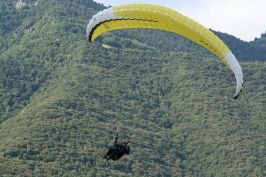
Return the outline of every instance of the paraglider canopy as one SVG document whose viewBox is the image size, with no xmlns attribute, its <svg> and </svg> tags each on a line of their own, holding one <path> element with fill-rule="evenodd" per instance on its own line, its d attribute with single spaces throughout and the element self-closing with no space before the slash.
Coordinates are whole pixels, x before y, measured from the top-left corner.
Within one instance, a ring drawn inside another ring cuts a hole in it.
<svg viewBox="0 0 266 177">
<path fill-rule="evenodd" d="M 243 75 L 242 70 L 237 60 L 233 54 L 228 47 L 224 44 L 222 40 L 212 32 L 200 24 L 193 20 L 171 9 L 165 7 L 149 4 L 126 4 L 124 5 L 116 6 L 106 9 L 95 14 L 89 22 L 88 26 L 86 31 L 87 39 L 91 42 L 100 35 L 108 31 L 120 29 L 131 28 L 147 28 L 158 29 L 172 32 L 183 36 L 189 39 L 202 46 L 213 53 L 217 56 L 234 72 L 236 80 L 236 90 L 234 98 L 238 97 L 242 89 L 243 81 Z"/>
</svg>

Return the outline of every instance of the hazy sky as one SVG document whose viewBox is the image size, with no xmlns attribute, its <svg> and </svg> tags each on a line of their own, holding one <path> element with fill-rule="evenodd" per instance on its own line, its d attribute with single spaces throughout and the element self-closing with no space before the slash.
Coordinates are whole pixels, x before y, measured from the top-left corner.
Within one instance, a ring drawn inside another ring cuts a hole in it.
<svg viewBox="0 0 266 177">
<path fill-rule="evenodd" d="M 229 34 L 241 39 L 245 41 L 252 41 L 256 37 L 260 37 L 262 33 L 265 33 L 266 29 L 266 0 L 93 0 L 99 3 L 102 3 L 106 6 L 112 6 L 131 3 L 144 3 L 161 5 L 167 7 L 171 8 L 193 19 L 206 27 L 211 29 Z"/>
</svg>

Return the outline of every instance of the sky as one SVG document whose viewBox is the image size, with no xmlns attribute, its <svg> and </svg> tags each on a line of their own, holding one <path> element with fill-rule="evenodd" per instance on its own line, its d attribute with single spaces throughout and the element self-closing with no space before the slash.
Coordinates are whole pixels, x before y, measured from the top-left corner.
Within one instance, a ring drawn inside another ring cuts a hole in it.
<svg viewBox="0 0 266 177">
<path fill-rule="evenodd" d="M 172 9 L 177 11 L 182 14 L 187 16 L 198 22 L 207 28 L 213 29 L 213 30 L 229 34 L 248 42 L 261 37 L 261 34 L 266 32 L 266 0 L 94 0 L 95 2 L 104 4 L 106 6 L 114 6 L 124 4 L 135 3 L 139 3 L 154 4 L 164 6 Z"/>
</svg>

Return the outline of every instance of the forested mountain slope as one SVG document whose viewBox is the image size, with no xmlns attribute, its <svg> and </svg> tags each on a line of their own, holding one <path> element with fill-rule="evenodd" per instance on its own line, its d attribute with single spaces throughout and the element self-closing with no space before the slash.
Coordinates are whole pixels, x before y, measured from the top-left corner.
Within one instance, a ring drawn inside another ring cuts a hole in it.
<svg viewBox="0 0 266 177">
<path fill-rule="evenodd" d="M 214 33 L 218 36 L 224 41 L 237 57 L 239 61 L 261 61 L 265 62 L 266 58 L 266 39 L 265 34 L 262 33 L 261 38 L 257 39 L 257 38 L 253 41 L 249 42 L 245 42 L 231 35 L 225 34 L 227 33 L 215 32 L 214 30 Z"/>
<path fill-rule="evenodd" d="M 266 72 L 265 55 L 258 59 L 248 60 L 249 54 L 238 57 L 244 73 L 244 91 L 237 100 L 233 99 L 235 88 L 235 79 L 233 73 L 216 57 L 200 47 L 179 36 L 155 30 L 136 29 L 109 33 L 100 37 L 92 44 L 88 43 L 85 35 L 86 25 L 93 14 L 105 7 L 90 0 L 70 0 L 58 1 L 54 0 L 24 1 L 24 6 L 16 9 L 16 1 L 7 0 L 0 3 L 1 9 L 0 34 L 0 60 L 1 64 L 0 91 L 0 176 L 203 176 L 265 176 L 266 163 L 265 148 L 266 133 L 265 126 Z M 120 134 L 120 139 L 131 139 L 131 154 L 116 162 L 107 162 L 101 157 L 112 144 L 116 133 Z M 245 45 L 247 51 L 251 43 L 264 53 L 263 37 Z M 237 44 L 244 42 L 224 33 L 220 38 L 234 38 Z"/>
</svg>

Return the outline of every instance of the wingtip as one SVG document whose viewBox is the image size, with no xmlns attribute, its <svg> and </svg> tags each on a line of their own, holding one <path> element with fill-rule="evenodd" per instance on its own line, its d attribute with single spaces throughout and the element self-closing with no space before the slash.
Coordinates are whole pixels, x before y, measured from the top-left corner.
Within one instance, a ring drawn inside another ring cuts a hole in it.
<svg viewBox="0 0 266 177">
<path fill-rule="evenodd" d="M 243 83 L 241 89 L 238 94 L 234 96 L 234 99 L 237 99 L 241 93 L 243 88 Z"/>
<path fill-rule="evenodd" d="M 234 99 L 237 99 L 238 98 L 240 94 L 239 94 L 235 96 L 234 95 Z"/>
</svg>

